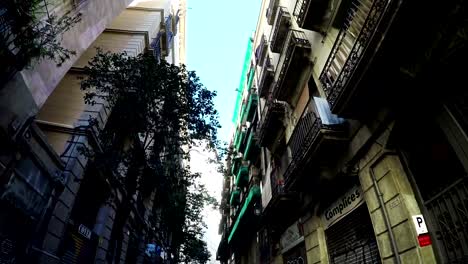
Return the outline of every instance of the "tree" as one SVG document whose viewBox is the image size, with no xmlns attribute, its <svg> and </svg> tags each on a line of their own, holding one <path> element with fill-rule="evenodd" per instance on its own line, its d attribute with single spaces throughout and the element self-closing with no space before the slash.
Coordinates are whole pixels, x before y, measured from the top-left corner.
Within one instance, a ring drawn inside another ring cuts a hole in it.
<svg viewBox="0 0 468 264">
<path fill-rule="evenodd" d="M 49 12 L 50 7 L 46 0 L 2 0 L 0 4 L 0 61 L 2 61 L 0 68 L 0 83 L 6 82 L 15 73 L 30 65 L 36 60 L 46 59 L 50 59 L 56 62 L 59 66 L 76 53 L 61 46 L 62 34 L 68 30 L 81 20 L 81 14 L 73 11 L 69 11 L 59 17 Z"/>
<path fill-rule="evenodd" d="M 202 212 L 206 205 L 211 205 L 216 206 L 217 204 L 216 200 L 208 194 L 204 185 L 200 184 L 193 184 L 187 194 L 187 201 L 185 211 L 185 222 L 182 230 L 184 237 L 181 247 L 181 257 L 180 261 L 186 263 L 205 263 L 210 259 L 211 255 L 207 248 L 206 242 L 203 241 L 204 229 L 207 227 L 203 220 Z"/>
<path fill-rule="evenodd" d="M 105 101 L 111 114 L 104 128 L 99 131 L 101 146 L 99 151 L 88 149 L 84 151 L 101 166 L 112 170 L 114 175 L 122 174 L 122 167 L 127 168 L 124 172 L 132 171 L 131 168 L 143 168 L 144 174 L 134 173 L 132 177 L 114 177 L 113 181 L 125 187 L 130 198 L 138 189 L 147 194 L 156 189 L 156 198 L 161 216 L 161 232 L 170 233 L 172 252 L 178 261 L 181 254 L 186 262 L 193 261 L 204 264 L 210 256 L 202 252 L 207 252 L 206 245 L 201 239 L 203 222 L 200 209 L 210 200 L 204 187 L 195 185 L 195 180 L 199 175 L 190 173 L 190 169 L 181 162 L 189 157 L 190 146 L 201 140 L 207 142 L 210 148 L 218 148 L 217 131 L 219 125 L 213 99 L 216 93 L 207 89 L 201 83 L 195 72 L 187 70 L 185 66 L 171 65 L 164 61 L 159 62 L 151 54 L 141 54 L 133 58 L 124 53 L 110 53 L 99 50 L 84 71 L 85 76 L 80 86 L 85 92 L 85 103 L 94 104 L 98 101 Z M 195 193 L 188 190 L 195 187 Z"/>
</svg>

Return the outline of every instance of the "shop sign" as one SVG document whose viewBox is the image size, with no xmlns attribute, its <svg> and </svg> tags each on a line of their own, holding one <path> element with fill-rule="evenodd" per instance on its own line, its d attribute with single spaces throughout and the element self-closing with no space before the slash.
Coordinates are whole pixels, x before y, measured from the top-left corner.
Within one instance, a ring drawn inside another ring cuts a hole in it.
<svg viewBox="0 0 468 264">
<path fill-rule="evenodd" d="M 88 239 L 92 239 L 91 238 L 92 231 L 88 228 L 85 226 L 81 224 L 78 228 L 78 232 L 86 238 Z"/>
<path fill-rule="evenodd" d="M 362 191 L 360 186 L 355 186 L 347 192 L 324 211 L 324 213 L 322 216 L 322 222 L 325 228 L 329 227 L 342 218 L 351 212 L 356 208 L 361 205 L 364 201 Z"/>
</svg>

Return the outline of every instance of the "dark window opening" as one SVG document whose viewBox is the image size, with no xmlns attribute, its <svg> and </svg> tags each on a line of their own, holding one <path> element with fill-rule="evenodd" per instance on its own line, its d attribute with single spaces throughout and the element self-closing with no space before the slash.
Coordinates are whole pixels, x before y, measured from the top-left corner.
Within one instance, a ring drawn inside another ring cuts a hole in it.
<svg viewBox="0 0 468 264">
<path fill-rule="evenodd" d="M 71 216 L 76 226 L 82 224 L 91 229 L 94 227 L 94 226 L 99 209 L 109 196 L 108 187 L 97 171 L 91 167 L 86 170 L 85 176 L 82 181 Z"/>
</svg>

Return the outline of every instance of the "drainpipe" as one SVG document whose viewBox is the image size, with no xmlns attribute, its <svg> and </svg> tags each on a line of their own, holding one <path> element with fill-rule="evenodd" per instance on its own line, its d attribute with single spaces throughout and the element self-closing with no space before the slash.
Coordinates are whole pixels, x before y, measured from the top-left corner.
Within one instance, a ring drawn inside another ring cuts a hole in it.
<svg viewBox="0 0 468 264">
<path fill-rule="evenodd" d="M 388 212 L 384 202 L 383 195 L 378 185 L 374 170 L 374 168 L 377 164 L 378 162 L 382 160 L 383 157 L 392 152 L 384 150 L 384 151 L 381 156 L 374 161 L 370 166 L 369 169 L 373 184 L 374 184 L 375 188 L 375 192 L 378 198 L 379 204 L 382 209 L 384 221 L 388 231 L 391 244 L 392 253 L 394 254 L 395 258 L 396 264 L 400 264 L 402 263 L 399 255 L 396 241 L 391 225 Z"/>
</svg>

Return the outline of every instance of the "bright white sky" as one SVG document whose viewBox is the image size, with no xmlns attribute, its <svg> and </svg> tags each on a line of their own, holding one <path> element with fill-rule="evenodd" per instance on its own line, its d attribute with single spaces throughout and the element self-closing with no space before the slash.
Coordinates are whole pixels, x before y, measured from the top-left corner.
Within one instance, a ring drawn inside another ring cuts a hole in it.
<svg viewBox="0 0 468 264">
<path fill-rule="evenodd" d="M 193 173 L 198 172 L 202 174 L 200 182 L 205 185 L 210 195 L 216 198 L 220 203 L 221 196 L 223 174 L 217 172 L 216 164 L 209 163 L 209 159 L 215 159 L 215 154 L 208 152 L 201 147 L 196 147 L 191 150 L 191 157 L 190 166 Z M 221 217 L 218 210 L 209 207 L 204 209 L 204 218 L 208 228 L 205 235 L 205 241 L 207 241 L 207 245 L 212 257 L 210 263 L 216 263 L 216 252 L 220 239 L 220 235 L 218 235 L 218 228 Z"/>
<path fill-rule="evenodd" d="M 219 112 L 222 128 L 219 132 L 219 139 L 228 143 L 231 135 L 233 111 L 240 79 L 248 41 L 255 30 L 262 0 L 187 0 L 187 34 L 186 39 L 187 65 L 190 70 L 195 70 L 201 81 L 208 89 L 217 91 L 219 95 L 215 99 L 216 108 Z M 199 172 L 203 175 L 201 180 L 206 186 L 211 195 L 220 201 L 221 197 L 222 183 L 223 176 L 216 171 L 216 166 L 207 162 L 207 157 L 214 158 L 214 154 L 205 152 L 201 149 L 192 152 L 191 167 L 194 172 Z M 216 253 L 220 238 L 218 231 L 220 216 L 219 211 L 208 208 L 204 212 L 208 229 L 206 235 L 206 239 L 212 258 L 210 263 L 215 263 Z"/>
</svg>

